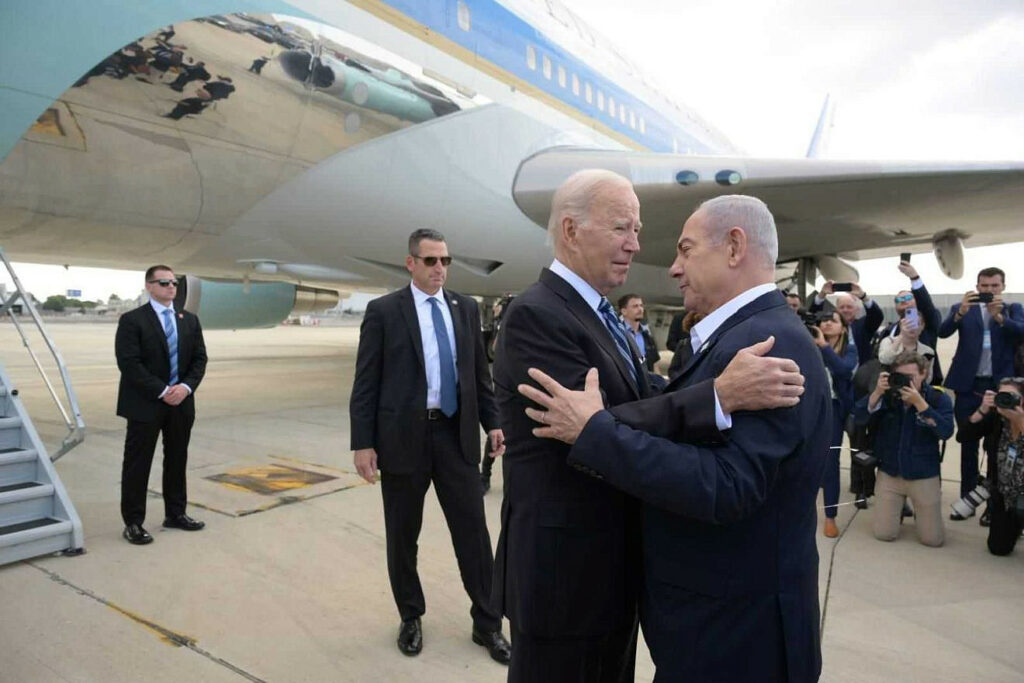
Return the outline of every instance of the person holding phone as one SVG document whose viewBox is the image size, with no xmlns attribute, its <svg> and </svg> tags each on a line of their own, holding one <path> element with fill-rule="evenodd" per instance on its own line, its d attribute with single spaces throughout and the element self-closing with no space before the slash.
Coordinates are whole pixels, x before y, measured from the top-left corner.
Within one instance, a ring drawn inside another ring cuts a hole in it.
<svg viewBox="0 0 1024 683">
<path fill-rule="evenodd" d="M 887 358 L 895 357 L 898 351 L 894 351 L 894 346 L 904 346 L 898 342 L 903 335 L 903 319 L 909 315 L 912 325 L 916 324 L 918 333 L 917 338 L 922 347 L 930 350 L 932 363 L 927 381 L 932 384 L 941 384 L 943 380 L 942 368 L 936 353 L 938 333 L 942 318 L 920 276 L 910 262 L 910 254 L 902 254 L 898 267 L 899 271 L 910 279 L 910 289 L 899 291 L 894 298 L 894 306 L 899 319 L 879 330 L 878 347 L 878 355 L 881 360 L 885 345 Z M 884 343 L 886 339 L 891 339 L 889 343 Z M 883 364 L 890 362 L 882 359 Z M 923 349 L 919 353 L 926 353 Z"/>
<path fill-rule="evenodd" d="M 958 333 L 957 347 L 944 385 L 955 392 L 954 410 L 958 427 L 962 429 L 968 419 L 980 406 L 985 393 L 996 388 L 995 378 L 1012 376 L 1015 346 L 1024 338 L 1024 310 L 1019 303 L 1005 303 L 1001 296 L 1005 288 L 1005 272 L 997 267 L 984 268 L 978 273 L 975 290 L 967 292 L 960 303 L 953 305 L 938 331 L 939 337 L 946 338 Z M 975 488 L 978 482 L 978 438 L 968 438 L 961 441 L 961 474 L 960 497 Z M 966 519 L 954 511 L 949 517 L 956 521 Z M 983 525 L 988 515 L 987 510 L 982 519 Z"/>
<path fill-rule="evenodd" d="M 810 314 L 825 311 L 825 297 L 838 292 L 835 303 L 835 309 L 840 313 L 849 332 L 850 343 L 856 350 L 858 362 L 864 364 L 872 358 L 871 340 L 884 320 L 884 314 L 880 306 L 867 295 L 858 283 L 837 283 L 829 279 L 822 287 L 821 291 L 814 296 L 809 309 Z M 862 307 L 865 315 L 860 315 Z"/>
<path fill-rule="evenodd" d="M 933 384 L 936 353 L 934 348 L 924 343 L 920 340 L 923 329 L 919 313 L 917 308 L 911 307 L 906 309 L 904 315 L 896 324 L 900 334 L 896 336 L 886 336 L 881 340 L 878 350 L 878 359 L 882 365 L 891 365 L 898 356 L 904 352 L 909 351 L 919 354 L 928 361 L 928 367 L 924 379 L 927 384 Z"/>
</svg>

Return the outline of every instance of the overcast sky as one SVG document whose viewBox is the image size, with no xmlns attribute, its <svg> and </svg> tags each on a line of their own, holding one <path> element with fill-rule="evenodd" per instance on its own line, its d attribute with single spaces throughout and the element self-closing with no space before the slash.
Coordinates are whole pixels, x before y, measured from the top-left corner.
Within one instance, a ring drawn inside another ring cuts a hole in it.
<svg viewBox="0 0 1024 683">
<path fill-rule="evenodd" d="M 1017 0 L 887 0 L 789 0 L 734 0 L 730 2 L 703 0 L 564 0 L 576 13 L 615 44 L 678 102 L 693 108 L 751 156 L 803 157 L 827 92 L 838 106 L 826 156 L 841 158 L 984 160 L 1024 160 L 1024 3 Z M 27 287 L 41 296 L 80 288 L 88 299 L 137 295 L 142 274 L 24 265 L 18 271 Z M 930 254 L 913 258 L 932 292 L 963 292 L 971 287 L 976 270 L 993 264 L 1009 271 L 1008 290 L 1024 291 L 1024 275 L 1019 282 L 1013 272 L 1024 260 L 1024 244 L 968 250 L 964 280 L 953 281 L 940 274 Z M 890 260 L 856 263 L 867 289 L 892 292 L 906 285 Z"/>
</svg>

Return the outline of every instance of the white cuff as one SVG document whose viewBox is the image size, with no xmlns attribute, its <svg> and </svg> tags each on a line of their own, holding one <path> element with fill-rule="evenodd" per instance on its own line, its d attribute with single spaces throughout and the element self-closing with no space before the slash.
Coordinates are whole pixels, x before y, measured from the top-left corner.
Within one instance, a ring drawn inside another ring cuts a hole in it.
<svg viewBox="0 0 1024 683">
<path fill-rule="evenodd" d="M 720 432 L 731 429 L 732 425 L 731 416 L 723 412 L 716 389 L 713 388 L 714 399 L 715 403 L 715 412 L 716 426 Z"/>
</svg>

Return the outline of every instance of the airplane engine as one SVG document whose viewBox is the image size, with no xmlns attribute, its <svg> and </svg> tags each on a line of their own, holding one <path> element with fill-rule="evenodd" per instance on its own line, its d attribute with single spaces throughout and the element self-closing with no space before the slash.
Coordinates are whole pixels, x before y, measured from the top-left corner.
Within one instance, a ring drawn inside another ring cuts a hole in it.
<svg viewBox="0 0 1024 683">
<path fill-rule="evenodd" d="M 936 259 L 940 268 L 945 275 L 953 279 L 959 279 L 963 276 L 964 268 L 964 244 L 958 231 L 952 229 L 936 234 L 933 238 L 933 248 Z"/>
<path fill-rule="evenodd" d="M 831 255 L 819 255 L 816 259 L 817 268 L 825 279 L 837 282 L 857 282 L 859 279 L 859 274 L 856 268 L 836 257 Z"/>
<path fill-rule="evenodd" d="M 239 329 L 272 327 L 291 316 L 326 310 L 337 305 L 339 298 L 339 292 L 284 282 L 250 282 L 203 279 L 190 275 L 180 276 L 176 302 L 184 309 L 197 315 L 205 329 Z"/>
</svg>

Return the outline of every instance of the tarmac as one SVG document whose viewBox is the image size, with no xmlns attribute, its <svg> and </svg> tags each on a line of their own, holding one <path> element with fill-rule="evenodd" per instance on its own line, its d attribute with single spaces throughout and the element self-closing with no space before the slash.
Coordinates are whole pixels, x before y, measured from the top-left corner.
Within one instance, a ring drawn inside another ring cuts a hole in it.
<svg viewBox="0 0 1024 683">
<path fill-rule="evenodd" d="M 507 671 L 470 640 L 469 602 L 462 588 L 447 529 L 435 497 L 428 493 L 419 551 L 419 569 L 427 601 L 422 655 L 407 659 L 395 647 L 398 619 L 388 586 L 380 491 L 357 477 L 352 467 L 347 412 L 359 327 L 295 327 L 206 333 L 210 364 L 197 396 L 197 417 L 189 456 L 189 514 L 208 523 L 199 533 L 161 529 L 160 462 L 154 462 L 147 527 L 156 541 L 140 548 L 122 540 L 118 489 L 125 422 L 114 414 L 118 375 L 113 354 L 113 324 L 50 324 L 49 329 L 69 366 L 88 430 L 86 441 L 57 462 L 57 469 L 84 523 L 87 553 L 78 557 L 46 556 L 0 568 L 0 683 L 135 682 L 503 681 Z M 872 509 L 857 511 L 846 488 L 848 472 L 844 466 L 839 540 L 818 537 L 823 622 L 823 681 L 1018 682 L 1024 680 L 1024 560 L 1021 549 L 1004 559 L 988 554 L 985 531 L 976 521 L 946 522 L 947 545 L 937 549 L 919 545 L 910 518 L 895 543 L 879 542 L 871 534 Z M 0 325 L 0 357 L 14 379 L 44 441 L 51 447 L 63 437 L 63 423 L 9 323 Z M 950 441 L 943 466 L 945 506 L 957 498 L 958 445 Z M 498 535 L 502 483 L 498 466 L 485 503 L 493 543 Z M 635 680 L 652 681 L 655 669 L 641 642 Z M 943 359 L 953 357 L 948 340 L 939 345 Z M 263 493 L 241 487 L 248 476 Z"/>
</svg>

